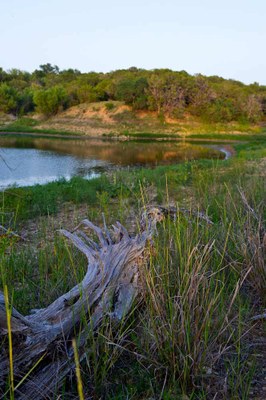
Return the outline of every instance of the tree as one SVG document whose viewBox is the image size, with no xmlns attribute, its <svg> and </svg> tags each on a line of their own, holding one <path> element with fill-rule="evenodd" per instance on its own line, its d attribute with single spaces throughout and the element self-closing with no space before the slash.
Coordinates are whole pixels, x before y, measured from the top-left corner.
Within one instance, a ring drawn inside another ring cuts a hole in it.
<svg viewBox="0 0 266 400">
<path fill-rule="evenodd" d="M 148 83 L 146 78 L 140 77 L 142 78 L 135 78 L 129 79 L 131 78 L 124 79 L 118 82 L 116 86 L 116 91 L 115 95 L 117 99 L 125 102 L 126 104 L 131 105 L 135 109 L 143 109 L 147 107 L 147 96 L 146 91 L 148 87 Z"/>
<path fill-rule="evenodd" d="M 199 74 L 195 76 L 195 82 L 193 92 L 191 98 L 191 104 L 190 111 L 197 116 L 206 115 L 206 111 L 210 104 L 211 103 L 217 99 L 217 95 L 215 91 L 211 85 L 209 83 L 207 78 Z"/>
<path fill-rule="evenodd" d="M 50 89 L 45 89 L 36 91 L 33 96 L 33 99 L 38 111 L 47 116 L 55 115 L 60 109 L 66 108 L 68 98 L 65 89 L 61 87 L 55 87 Z"/>
<path fill-rule="evenodd" d="M 41 65 L 40 64 L 40 69 L 44 74 L 48 74 L 53 73 L 58 74 L 59 72 L 59 67 L 56 65 L 53 66 L 49 63 Z"/>
<path fill-rule="evenodd" d="M 35 105 L 33 99 L 33 91 L 27 88 L 19 95 L 18 102 L 18 111 L 19 115 L 23 115 L 28 113 L 34 111 Z"/>
<path fill-rule="evenodd" d="M 248 96 L 248 97 L 245 104 L 245 109 L 247 116 L 248 121 L 252 122 L 256 122 L 261 119 L 263 113 L 262 110 L 262 102 L 260 98 L 254 94 L 252 94 Z"/>
<path fill-rule="evenodd" d="M 18 110 L 18 98 L 19 98 L 17 90 L 11 86 L 10 87 L 7 83 L 4 83 L 0 84 L 0 111 L 4 112 L 5 113 L 9 113 L 16 114 Z"/>
<path fill-rule="evenodd" d="M 178 74 L 171 71 L 167 71 L 164 73 L 157 73 L 152 75 L 148 81 L 149 85 L 149 104 L 151 109 L 155 109 L 160 116 L 160 114 L 167 115 L 176 115 L 181 116 L 185 108 L 187 102 L 189 85 L 187 81 L 181 73 L 180 77 Z"/>
<path fill-rule="evenodd" d="M 0 67 L 0 82 L 5 82 L 7 78 L 8 74 L 3 70 L 4 69 Z"/>
</svg>

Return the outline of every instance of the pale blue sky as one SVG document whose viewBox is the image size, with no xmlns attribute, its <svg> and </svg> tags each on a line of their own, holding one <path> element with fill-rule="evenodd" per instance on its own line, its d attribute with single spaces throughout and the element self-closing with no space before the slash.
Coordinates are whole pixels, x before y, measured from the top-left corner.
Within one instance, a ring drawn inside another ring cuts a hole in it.
<svg viewBox="0 0 266 400">
<path fill-rule="evenodd" d="M 60 69 L 76 68 L 84 72 L 93 70 L 106 72 L 112 70 L 134 66 L 148 69 L 159 68 L 170 68 L 174 70 L 185 70 L 191 74 L 200 73 L 207 75 L 217 75 L 250 83 L 255 81 L 266 85 L 266 0 L 107 0 L 0 0 L 0 66 L 5 69 L 16 68 L 32 71 L 41 64 L 49 62 L 58 65 Z"/>
</svg>

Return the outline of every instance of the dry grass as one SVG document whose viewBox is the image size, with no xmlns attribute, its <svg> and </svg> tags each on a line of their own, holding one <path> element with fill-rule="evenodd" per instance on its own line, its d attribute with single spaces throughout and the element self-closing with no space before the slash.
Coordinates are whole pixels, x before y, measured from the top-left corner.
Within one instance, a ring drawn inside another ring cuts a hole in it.
<svg viewBox="0 0 266 400">
<path fill-rule="evenodd" d="M 66 132 L 73 132 L 83 134 L 90 136 L 99 136 L 111 134 L 116 135 L 122 135 L 128 133 L 149 133 L 176 134 L 185 137 L 195 134 L 202 136 L 207 133 L 212 133 L 217 132 L 221 134 L 228 133 L 233 137 L 238 134 L 247 135 L 247 131 L 255 133 L 260 131 L 259 126 L 244 126 L 238 123 L 222 124 L 213 124 L 205 123 L 198 118 L 187 114 L 181 119 L 165 118 L 164 120 L 160 120 L 154 111 L 134 111 L 122 102 L 116 101 L 112 102 L 113 107 L 109 110 L 107 106 L 110 102 L 86 103 L 74 106 L 46 120 L 40 119 L 40 116 L 32 116 L 39 121 L 37 129 L 45 129 Z"/>
</svg>

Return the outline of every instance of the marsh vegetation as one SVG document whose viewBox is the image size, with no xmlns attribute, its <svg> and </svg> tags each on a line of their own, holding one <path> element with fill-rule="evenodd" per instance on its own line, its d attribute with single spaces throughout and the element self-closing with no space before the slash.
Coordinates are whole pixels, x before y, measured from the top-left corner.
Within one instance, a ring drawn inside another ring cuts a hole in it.
<svg viewBox="0 0 266 400">
<path fill-rule="evenodd" d="M 147 248 L 147 261 L 140 268 L 141 294 L 118 328 L 107 315 L 95 334 L 87 335 L 86 356 L 79 366 L 78 385 L 75 376 L 69 376 L 57 393 L 62 398 L 127 399 L 263 399 L 265 348 L 265 319 L 252 317 L 264 314 L 266 274 L 265 265 L 265 143 L 263 139 L 246 143 L 233 144 L 236 155 L 228 160 L 193 160 L 176 165 L 112 172 L 89 181 L 78 177 L 29 188 L 12 188 L 1 193 L 0 224 L 8 230 L 1 234 L 1 286 L 6 289 L 10 304 L 26 316 L 31 309 L 45 307 L 83 279 L 87 261 L 58 232 L 59 227 L 72 231 L 81 220 L 87 217 L 101 227 L 103 212 L 108 227 L 118 219 L 133 236 L 140 231 L 139 218 L 144 209 L 151 205 L 162 204 L 166 207 L 177 207 L 175 219 L 166 217 L 157 227 L 152 246 Z M 1 389 L 3 398 L 16 398 L 25 375 L 12 377 L 12 369 Z M 208 216 L 213 224 L 208 224 L 196 216 L 199 211 Z M 7 351 L 8 338 L 2 337 L 1 351 Z M 79 350 L 79 331 L 75 331 L 77 353 Z M 38 364 L 35 372 L 44 366 Z"/>
</svg>

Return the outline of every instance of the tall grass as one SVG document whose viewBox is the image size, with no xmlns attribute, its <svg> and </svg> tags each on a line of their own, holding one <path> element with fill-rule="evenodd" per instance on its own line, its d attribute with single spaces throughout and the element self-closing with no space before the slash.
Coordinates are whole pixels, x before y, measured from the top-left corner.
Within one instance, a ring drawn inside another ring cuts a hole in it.
<svg viewBox="0 0 266 400">
<path fill-rule="evenodd" d="M 163 375 L 167 372 L 168 383 L 179 387 L 179 393 L 187 394 L 196 392 L 202 377 L 208 371 L 212 371 L 222 357 L 234 344 L 233 336 L 235 331 L 234 324 L 236 317 L 236 303 L 240 298 L 240 291 L 244 280 L 238 277 L 227 263 L 225 256 L 227 249 L 226 243 L 221 253 L 220 242 L 216 243 L 215 230 L 200 225 L 198 220 L 191 224 L 179 215 L 175 222 L 167 221 L 161 230 L 155 245 L 156 255 L 151 257 L 149 266 L 143 273 L 143 280 L 146 294 L 145 299 L 146 306 L 138 329 L 140 330 L 138 348 L 139 352 L 144 350 L 146 355 L 153 360 L 154 365 L 160 366 Z"/>
<path fill-rule="evenodd" d="M 74 356 L 76 368 L 76 374 L 78 386 L 78 392 L 79 398 L 80 400 L 84 400 L 83 386 L 81 376 L 80 366 L 79 359 L 78 351 L 76 341 L 74 338 L 73 341 Z"/>
<path fill-rule="evenodd" d="M 10 306 L 8 292 L 7 286 L 5 284 L 4 289 L 4 294 L 6 310 L 7 321 L 8 341 L 9 360 L 10 364 L 10 372 L 9 377 L 10 383 L 9 381 L 10 393 L 10 399 L 13 400 L 14 398 L 14 382 L 13 361 L 13 351 L 12 340 L 11 321 L 12 307 Z"/>
<path fill-rule="evenodd" d="M 114 327 L 107 317 L 96 334 L 88 338 L 86 358 L 80 366 L 76 360 L 79 387 L 66 385 L 60 397 L 67 399 L 70 395 L 107 399 L 162 399 L 166 400 L 183 399 L 248 399 L 252 380 L 257 368 L 247 349 L 246 338 L 253 333 L 251 319 L 256 311 L 265 305 L 266 280 L 265 275 L 265 177 L 262 173 L 260 161 L 253 161 L 264 153 L 261 143 L 253 146 L 251 161 L 247 151 L 241 144 L 240 157 L 227 162 L 213 161 L 192 162 L 177 166 L 118 173 L 114 176 L 92 183 L 78 181 L 45 186 L 48 192 L 46 206 L 56 204 L 60 208 L 65 200 L 75 203 L 86 202 L 94 210 L 95 216 L 104 211 L 108 224 L 119 218 L 131 230 L 137 230 L 137 224 L 129 214 L 138 216 L 143 205 L 160 201 L 206 212 L 214 223 L 210 225 L 191 215 L 178 212 L 175 220 L 166 219 L 158 228 L 157 234 L 149 250 L 149 263 L 141 268 L 140 275 L 143 297 L 119 327 Z M 21 312 L 26 313 L 32 308 L 45 306 L 60 294 L 81 280 L 85 267 L 85 259 L 58 236 L 51 243 L 48 225 L 44 227 L 35 243 L 21 243 L 6 235 L 1 237 L 1 286 L 7 285 L 9 293 L 13 293 L 13 303 Z M 27 221 L 29 208 L 24 203 L 12 202 L 6 192 L 2 211 L 14 212 L 19 203 L 18 220 Z M 40 204 L 44 188 L 20 189 L 16 194 L 23 197 L 27 193 L 35 204 Z M 45 206 L 34 215 L 45 214 Z"/>
</svg>

